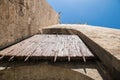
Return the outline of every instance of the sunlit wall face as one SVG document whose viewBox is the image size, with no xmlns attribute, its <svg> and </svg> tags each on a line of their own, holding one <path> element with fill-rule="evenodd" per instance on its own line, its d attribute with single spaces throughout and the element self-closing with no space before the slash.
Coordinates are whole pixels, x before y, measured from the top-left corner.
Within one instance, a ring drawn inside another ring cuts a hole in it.
<svg viewBox="0 0 120 80">
<path fill-rule="evenodd" d="M 91 25 L 105 26 L 106 27 L 120 28 L 120 0 L 47 0 L 51 5 L 57 12 L 61 12 L 61 22 L 64 23 L 86 23 L 86 22 Z"/>
</svg>

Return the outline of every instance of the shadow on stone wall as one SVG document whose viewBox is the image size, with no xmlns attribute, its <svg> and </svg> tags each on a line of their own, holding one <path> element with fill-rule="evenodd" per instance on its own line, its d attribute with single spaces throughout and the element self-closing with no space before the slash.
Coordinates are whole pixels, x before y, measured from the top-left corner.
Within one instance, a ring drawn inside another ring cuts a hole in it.
<svg viewBox="0 0 120 80">
<path fill-rule="evenodd" d="M 113 79 L 118 80 L 120 80 L 120 60 L 116 59 L 113 55 L 110 54 L 112 53 L 110 53 L 100 46 L 85 35 L 79 31 L 75 30 L 76 29 L 62 28 L 50 28 L 46 29 L 43 29 L 43 34 L 57 34 L 72 35 L 78 35 L 83 41 L 92 52 L 97 58 L 99 58 L 102 63 L 106 68 L 106 70 L 110 73 L 113 78 Z"/>
<path fill-rule="evenodd" d="M 70 62 L 55 62 L 57 63 L 44 61 L 36 62 L 36 61 L 34 62 L 11 62 L 7 63 L 3 62 L 1 66 L 5 66 L 9 64 L 9 67 L 5 70 L 0 71 L 0 79 L 3 80 L 9 80 L 7 79 L 12 80 L 93 80 L 93 79 L 79 72 L 77 72 L 70 69 L 85 69 L 83 70 L 88 69 L 98 69 L 95 66 L 94 62 L 90 63 L 86 63 L 74 62 L 68 63 Z"/>
</svg>

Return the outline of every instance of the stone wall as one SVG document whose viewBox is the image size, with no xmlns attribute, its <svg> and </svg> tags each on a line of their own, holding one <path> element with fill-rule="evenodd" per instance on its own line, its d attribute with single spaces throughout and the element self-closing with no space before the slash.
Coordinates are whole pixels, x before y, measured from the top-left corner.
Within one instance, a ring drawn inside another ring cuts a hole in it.
<svg viewBox="0 0 120 80">
<path fill-rule="evenodd" d="M 42 30 L 42 32 L 46 34 L 49 33 L 53 34 L 52 32 L 56 33 L 58 34 L 62 32 L 62 34 L 71 34 L 78 35 L 83 41 L 92 52 L 101 62 L 104 67 L 104 68 L 108 73 L 105 72 L 106 75 L 105 76 L 109 73 L 112 78 L 113 78 L 112 80 L 120 80 L 120 55 L 119 53 L 120 47 L 118 46 L 120 39 L 118 34 L 120 34 L 120 30 L 110 29 L 99 27 L 93 27 L 95 26 L 90 27 L 87 25 L 81 25 L 83 26 L 77 25 L 63 25 L 59 24 L 61 25 L 55 25 L 47 28 L 47 27 Z M 100 41 L 99 43 L 97 40 L 98 37 L 99 42 L 101 39 L 101 43 L 102 43 L 105 45 L 100 45 Z M 111 52 L 111 47 L 114 51 Z M 110 80 L 111 79 L 104 79 L 106 80 Z M 104 40 L 106 41 L 108 42 L 104 42 Z M 114 54 L 118 54 L 117 56 Z M 109 44 L 106 44 L 107 43 L 109 42 Z M 99 34 L 100 32 L 101 34 L 101 35 Z M 113 44 L 113 46 L 110 45 Z M 105 47 L 106 45 L 106 49 Z"/>
<path fill-rule="evenodd" d="M 0 49 L 4 48 L 14 43 L 18 42 L 35 34 L 38 33 L 38 29 L 42 27 L 53 25 L 58 23 L 58 15 L 51 7 L 46 1 L 47 0 L 0 0 Z"/>
</svg>

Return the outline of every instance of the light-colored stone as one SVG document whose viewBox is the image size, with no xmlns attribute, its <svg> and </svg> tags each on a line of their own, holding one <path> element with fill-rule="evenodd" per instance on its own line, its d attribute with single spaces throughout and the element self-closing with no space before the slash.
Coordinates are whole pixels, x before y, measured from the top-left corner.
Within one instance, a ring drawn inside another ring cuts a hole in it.
<svg viewBox="0 0 120 80">
<path fill-rule="evenodd" d="M 56 25 L 47 27 L 48 28 L 61 28 L 72 29 L 82 32 L 84 34 L 89 38 L 95 42 L 103 48 L 109 52 L 117 58 L 120 59 L 119 55 L 120 57 L 120 30 L 118 29 L 107 28 L 96 26 L 87 25 L 81 24 L 82 25 L 78 24 L 72 24 L 74 25 L 70 24 L 58 24 L 60 25 Z"/>
<path fill-rule="evenodd" d="M 17 42 L 21 40 L 37 33 L 38 33 L 38 29 L 41 27 L 43 27 L 53 25 L 58 23 L 58 15 L 46 1 L 47 0 L 0 0 L 0 49 L 5 47 L 15 42 Z"/>
<path fill-rule="evenodd" d="M 42 29 L 44 30 L 48 30 L 50 32 L 49 30 L 57 30 L 57 29 L 59 30 L 66 31 L 66 29 L 69 34 L 75 34 L 79 36 L 86 44 L 93 53 L 94 54 L 99 58 L 104 66 L 106 66 L 107 70 L 113 78 L 113 79 L 118 80 L 120 79 L 120 51 L 120 31 L 119 29 L 105 28 L 97 26 L 84 25 L 80 24 L 82 25 L 75 24 L 77 25 L 65 24 L 61 24 L 59 25 L 49 26 L 49 27 Z"/>
</svg>

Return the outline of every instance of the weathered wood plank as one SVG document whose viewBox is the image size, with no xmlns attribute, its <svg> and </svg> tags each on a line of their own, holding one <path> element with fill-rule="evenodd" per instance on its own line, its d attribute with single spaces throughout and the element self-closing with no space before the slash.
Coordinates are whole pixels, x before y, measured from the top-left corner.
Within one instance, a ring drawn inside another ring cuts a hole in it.
<svg viewBox="0 0 120 80">
<path fill-rule="evenodd" d="M 12 46 L 1 51 L 0 52 L 1 57 L 0 58 L 1 60 L 4 56 L 9 55 L 15 55 L 13 54 L 16 52 L 16 51 L 17 48 L 17 51 L 20 50 L 22 46 L 23 46 L 28 42 L 32 41 L 33 39 L 34 42 L 34 39 L 38 36 L 36 35 L 32 37 L 23 41 Z M 14 51 L 15 51 L 15 52 L 12 52 Z M 32 39 L 32 40 L 31 40 L 31 39 Z M 12 53 L 12 54 L 11 54 L 11 53 Z"/>
<path fill-rule="evenodd" d="M 23 41 L 12 46 L 1 51 L 0 52 L 1 58 L 0 56 L 1 60 L 3 57 L 8 55 L 11 56 L 9 60 L 10 61 L 16 56 L 26 56 L 25 61 L 27 61 L 30 57 L 34 56 L 47 57 L 54 57 L 54 62 L 56 62 L 58 56 L 59 57 L 68 57 L 68 61 L 71 61 L 71 57 L 78 57 L 83 58 L 83 61 L 86 62 L 86 58 L 84 57 L 93 57 L 93 54 L 91 52 L 83 42 L 77 35 L 47 35 L 41 34 L 43 35 L 36 35 L 30 38 Z"/>
</svg>

